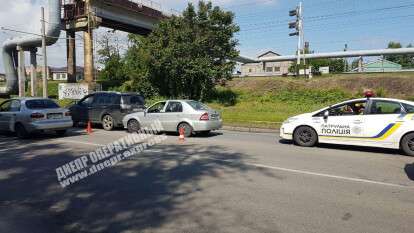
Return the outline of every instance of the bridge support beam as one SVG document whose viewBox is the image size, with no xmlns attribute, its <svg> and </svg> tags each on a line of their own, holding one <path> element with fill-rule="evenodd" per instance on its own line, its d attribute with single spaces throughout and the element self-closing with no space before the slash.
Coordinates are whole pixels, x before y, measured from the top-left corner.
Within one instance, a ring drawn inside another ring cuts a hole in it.
<svg viewBox="0 0 414 233">
<path fill-rule="evenodd" d="M 70 83 L 75 83 L 77 82 L 76 77 L 77 72 L 76 71 L 76 46 L 75 35 L 75 31 L 70 30 L 66 32 L 67 34 L 67 73 L 68 77 L 67 82 Z"/>
<path fill-rule="evenodd" d="M 94 80 L 94 66 L 93 47 L 93 34 L 91 30 L 88 30 L 84 32 L 84 79 L 90 86 L 93 84 Z"/>
</svg>

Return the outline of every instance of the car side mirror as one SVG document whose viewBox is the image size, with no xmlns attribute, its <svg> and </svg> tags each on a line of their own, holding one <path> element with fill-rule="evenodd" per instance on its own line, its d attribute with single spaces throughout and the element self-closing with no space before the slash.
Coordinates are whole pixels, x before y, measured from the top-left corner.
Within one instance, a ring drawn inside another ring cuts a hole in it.
<svg viewBox="0 0 414 233">
<path fill-rule="evenodd" d="M 323 117 L 324 119 L 328 119 L 329 115 L 329 111 L 325 111 Z"/>
</svg>

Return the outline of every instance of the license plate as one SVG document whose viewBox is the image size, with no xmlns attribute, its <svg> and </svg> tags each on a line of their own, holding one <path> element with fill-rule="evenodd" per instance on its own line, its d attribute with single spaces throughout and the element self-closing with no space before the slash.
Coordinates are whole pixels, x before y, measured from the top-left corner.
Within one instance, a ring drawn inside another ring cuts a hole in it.
<svg viewBox="0 0 414 233">
<path fill-rule="evenodd" d="M 217 114 L 212 114 L 211 117 L 213 119 L 219 119 L 219 115 Z"/>
<path fill-rule="evenodd" d="M 48 114 L 47 117 L 49 119 L 61 119 L 62 118 L 62 114 L 60 113 L 50 113 L 52 114 Z"/>
</svg>

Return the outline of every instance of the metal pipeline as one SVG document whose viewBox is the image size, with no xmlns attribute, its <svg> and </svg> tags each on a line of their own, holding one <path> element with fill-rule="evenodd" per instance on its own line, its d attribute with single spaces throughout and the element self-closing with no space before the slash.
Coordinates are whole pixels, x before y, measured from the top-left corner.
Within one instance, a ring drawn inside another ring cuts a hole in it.
<svg viewBox="0 0 414 233">
<path fill-rule="evenodd" d="M 23 36 L 9 39 L 4 42 L 2 46 L 2 54 L 6 78 L 6 87 L 0 87 L 0 96 L 9 96 L 13 94 L 17 94 L 18 90 L 18 83 L 17 72 L 18 62 L 16 58 L 17 54 L 17 46 L 22 47 L 25 51 L 29 51 L 42 45 L 42 36 Z M 46 33 L 46 41 L 47 47 L 56 43 L 60 35 L 61 27 L 61 0 L 48 0 L 48 4 L 49 14 L 48 20 L 46 24 L 48 29 Z"/>
</svg>

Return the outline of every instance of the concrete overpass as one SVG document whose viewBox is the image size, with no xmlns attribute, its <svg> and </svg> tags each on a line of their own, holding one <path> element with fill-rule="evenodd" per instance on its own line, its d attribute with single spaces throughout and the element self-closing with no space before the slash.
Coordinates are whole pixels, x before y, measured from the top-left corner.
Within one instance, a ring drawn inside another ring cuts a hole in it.
<svg viewBox="0 0 414 233">
<path fill-rule="evenodd" d="M 64 0 L 63 9 L 64 7 L 64 16 L 63 18 L 64 26 L 68 36 L 67 46 L 68 82 L 76 82 L 76 58 L 75 33 L 79 31 L 83 31 L 84 45 L 84 51 L 85 81 L 92 84 L 94 80 L 93 35 L 93 30 L 102 26 L 117 30 L 143 35 L 148 35 L 154 28 L 157 23 L 161 20 L 171 16 L 175 12 L 163 10 L 160 4 L 147 0 Z"/>
</svg>

